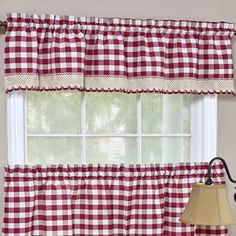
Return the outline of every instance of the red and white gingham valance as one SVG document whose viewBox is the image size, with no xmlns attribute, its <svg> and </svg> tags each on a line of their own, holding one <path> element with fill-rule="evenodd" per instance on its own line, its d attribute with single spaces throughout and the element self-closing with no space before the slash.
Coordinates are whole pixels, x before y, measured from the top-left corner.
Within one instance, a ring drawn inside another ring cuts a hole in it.
<svg viewBox="0 0 236 236">
<path fill-rule="evenodd" d="M 189 235 L 202 236 L 227 235 L 227 228 L 219 226 L 201 226 L 196 227 L 180 223 L 179 218 L 187 202 L 193 183 L 206 180 L 208 163 L 187 163 L 183 164 L 155 165 L 146 165 L 126 166 L 122 165 L 86 166 L 64 166 L 60 165 L 43 167 L 44 166 L 6 166 L 5 183 L 5 213 L 3 227 L 3 234 L 9 236 L 13 235 L 22 236 L 38 235 L 42 236 L 57 235 L 90 236 L 94 235 L 107 236 L 131 236 L 166 235 L 185 236 Z M 223 183 L 224 170 L 222 165 L 214 165 L 213 174 L 213 181 Z"/>
<path fill-rule="evenodd" d="M 86 91 L 117 91 L 129 93 L 136 92 L 183 93 L 203 94 L 207 93 L 234 94 L 233 70 L 231 40 L 234 28 L 234 24 L 222 22 L 206 22 L 163 20 L 147 20 L 112 18 L 80 17 L 48 15 L 9 14 L 7 19 L 8 27 L 6 37 L 5 60 L 5 83 L 6 91 L 21 90 L 59 90 L 64 89 Z"/>
</svg>

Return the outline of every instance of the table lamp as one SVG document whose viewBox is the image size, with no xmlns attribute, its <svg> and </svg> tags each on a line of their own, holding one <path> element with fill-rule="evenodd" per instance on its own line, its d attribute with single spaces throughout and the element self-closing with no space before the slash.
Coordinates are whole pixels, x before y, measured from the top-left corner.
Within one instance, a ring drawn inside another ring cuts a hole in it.
<svg viewBox="0 0 236 236">
<path fill-rule="evenodd" d="M 233 215 L 229 203 L 227 195 L 226 186 L 223 184 L 214 184 L 214 183 L 211 177 L 211 171 L 213 162 L 218 160 L 222 162 L 224 166 L 229 179 L 231 182 L 236 183 L 236 180 L 233 180 L 231 176 L 227 165 L 224 159 L 220 157 L 215 157 L 209 162 L 208 171 L 208 177 L 206 183 L 198 183 L 194 184 L 190 196 L 189 200 L 180 218 L 180 222 L 188 224 L 201 225 L 227 225 L 236 224 L 236 220 Z M 234 196 L 236 202 L 236 193 Z"/>
</svg>

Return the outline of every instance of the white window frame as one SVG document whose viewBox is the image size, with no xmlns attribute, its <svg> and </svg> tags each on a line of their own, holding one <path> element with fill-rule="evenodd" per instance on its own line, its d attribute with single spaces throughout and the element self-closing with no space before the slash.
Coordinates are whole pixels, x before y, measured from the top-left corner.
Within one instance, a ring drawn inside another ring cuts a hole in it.
<svg viewBox="0 0 236 236">
<path fill-rule="evenodd" d="M 216 154 L 217 130 L 217 95 L 194 95 L 191 110 L 191 139 L 191 162 L 197 162 L 208 161 L 213 158 Z M 24 92 L 15 92 L 8 95 L 7 102 L 8 128 L 8 164 L 18 164 L 22 165 L 26 164 L 27 148 L 27 131 L 25 126 L 26 122 L 26 109 Z M 141 122 L 141 102 L 140 95 L 137 96 L 137 117 L 139 117 L 136 122 Z M 82 128 L 81 137 L 82 137 L 82 161 L 85 162 L 85 140 L 84 129 Z M 141 130 L 138 128 L 136 137 L 139 139 L 138 152 L 140 155 L 141 151 Z M 81 108 L 85 110 L 85 96 L 82 94 Z M 81 116 L 82 127 L 85 121 L 85 116 Z M 141 158 L 139 154 L 138 159 L 140 163 Z M 159 135 L 163 137 L 167 135 Z M 100 136 L 106 136 L 105 134 Z"/>
</svg>

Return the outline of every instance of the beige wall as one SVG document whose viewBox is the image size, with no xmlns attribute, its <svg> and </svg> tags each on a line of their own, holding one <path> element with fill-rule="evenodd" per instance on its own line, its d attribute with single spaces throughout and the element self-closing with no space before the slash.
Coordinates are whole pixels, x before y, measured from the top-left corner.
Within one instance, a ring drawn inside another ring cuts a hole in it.
<svg viewBox="0 0 236 236">
<path fill-rule="evenodd" d="M 84 1 L 78 0 L 63 1 L 59 0 L 53 0 L 49 1 L 45 0 L 0 0 L 0 19 L 5 19 L 6 12 L 19 12 L 43 14 L 48 13 L 73 15 L 78 16 L 102 16 L 115 17 L 171 19 L 205 20 L 210 21 L 223 21 L 236 22 L 236 0 L 88 0 Z M 218 106 L 218 154 L 226 159 L 229 164 L 232 174 L 236 179 L 236 98 L 231 96 L 220 96 Z M 0 81 L 0 169 L 0 221 L 3 214 L 3 166 L 5 165 L 7 158 L 6 113 L 6 97 L 3 90 L 3 44 L 4 37 L 0 36 L 0 74 L 2 79 Z M 236 203 L 233 202 L 234 185 L 229 185 L 230 192 L 229 197 L 236 216 Z M 236 67 L 236 36 L 234 39 L 234 47 L 235 69 Z M 231 227 L 230 235 L 236 235 L 236 227 Z"/>
</svg>

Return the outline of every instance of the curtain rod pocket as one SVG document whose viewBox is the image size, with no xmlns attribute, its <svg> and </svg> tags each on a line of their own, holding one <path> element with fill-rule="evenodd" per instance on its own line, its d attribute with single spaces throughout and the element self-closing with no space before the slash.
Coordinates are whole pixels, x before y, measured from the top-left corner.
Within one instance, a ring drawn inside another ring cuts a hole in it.
<svg viewBox="0 0 236 236">
<path fill-rule="evenodd" d="M 7 22 L 5 21 L 0 21 L 0 34 L 5 34 L 7 29 Z M 236 30 L 234 30 L 234 34 L 236 37 Z"/>
</svg>

